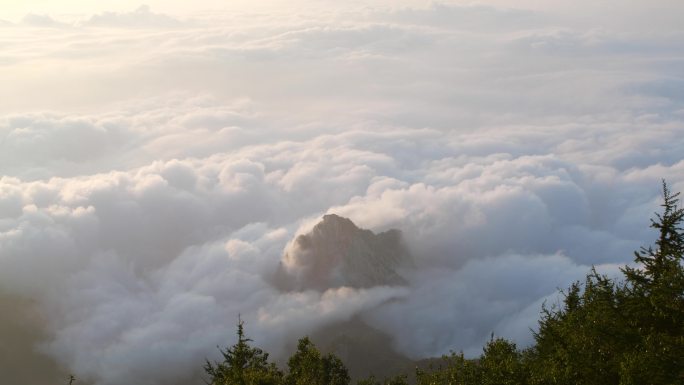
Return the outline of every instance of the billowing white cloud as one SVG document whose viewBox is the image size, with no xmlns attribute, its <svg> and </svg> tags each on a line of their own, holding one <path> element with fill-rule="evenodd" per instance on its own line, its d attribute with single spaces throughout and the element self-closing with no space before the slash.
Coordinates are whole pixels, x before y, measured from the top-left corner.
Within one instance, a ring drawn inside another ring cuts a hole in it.
<svg viewBox="0 0 684 385">
<path fill-rule="evenodd" d="M 23 23 L 3 25 L 0 83 L 0 254 L 0 289 L 4 294 L 32 299 L 49 321 L 41 349 L 79 377 L 99 385 L 197 383 L 204 357 L 217 357 L 216 345 L 228 345 L 238 313 L 247 321 L 247 331 L 258 344 L 281 356 L 293 339 L 329 323 L 360 317 L 393 337 L 396 349 L 415 358 L 459 350 L 475 355 L 492 331 L 528 344 L 542 301 L 555 301 L 556 289 L 584 276 L 592 264 L 609 275 L 631 260 L 631 251 L 653 239 L 647 220 L 658 207 L 659 180 L 666 177 L 675 191 L 684 190 L 684 99 L 679 91 L 682 31 L 678 24 L 639 24 L 639 34 L 617 22 L 601 25 L 573 12 L 564 15 L 532 2 L 524 9 L 442 3 L 431 5 L 321 6 L 296 13 L 233 11 L 167 16 L 143 6 L 131 12 L 104 12 L 63 21 L 58 14 L 32 13 Z M 296 234 L 306 231 L 325 213 L 336 213 L 374 231 L 401 228 L 416 261 L 406 272 L 407 287 L 337 288 L 326 291 L 280 292 L 270 283 L 286 247 Z"/>
<path fill-rule="evenodd" d="M 34 27 L 47 28 L 64 28 L 69 27 L 69 24 L 58 21 L 48 15 L 45 15 L 29 13 L 22 19 L 22 23 L 26 25 Z"/>
<path fill-rule="evenodd" d="M 182 22 L 164 14 L 156 13 L 151 11 L 149 6 L 142 5 L 132 12 L 106 12 L 92 16 L 84 24 L 88 26 L 107 27 L 142 28 L 172 28 L 181 26 Z"/>
</svg>

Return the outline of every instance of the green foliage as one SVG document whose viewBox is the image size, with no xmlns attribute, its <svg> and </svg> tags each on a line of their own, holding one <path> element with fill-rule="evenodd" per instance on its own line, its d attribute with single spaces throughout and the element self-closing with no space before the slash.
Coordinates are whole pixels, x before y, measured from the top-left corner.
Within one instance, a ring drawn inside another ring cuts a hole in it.
<svg viewBox="0 0 684 385">
<path fill-rule="evenodd" d="M 663 182 L 663 212 L 651 221 L 651 226 L 660 232 L 655 248 L 643 248 L 634 255 L 639 267 L 624 267 L 625 280 L 616 282 L 598 274 L 593 269 L 583 284 L 575 283 L 566 291 L 563 308 L 543 309 L 538 331 L 535 335 L 536 343 L 526 354 L 532 384 L 669 384 L 684 383 L 684 270 L 682 266 L 684 251 L 684 233 L 681 227 L 684 211 L 677 206 L 679 194 L 672 194 Z"/>
<path fill-rule="evenodd" d="M 629 315 L 630 326 L 638 338 L 638 344 L 627 354 L 621 368 L 622 384 L 633 384 L 647 382 L 653 384 L 684 383 L 684 232 L 681 226 L 684 216 L 684 209 L 678 207 L 680 193 L 672 194 L 663 181 L 663 212 L 651 220 L 651 227 L 659 231 L 655 250 L 651 247 L 642 249 L 635 253 L 635 260 L 640 264 L 639 268 L 625 267 L 623 271 L 626 277 L 629 294 L 626 309 Z M 648 374 L 644 375 L 643 365 L 648 366 Z"/>
<path fill-rule="evenodd" d="M 416 369 L 416 379 L 418 385 L 476 385 L 480 384 L 480 370 L 478 365 L 474 361 L 465 359 L 463 353 L 457 354 L 453 352 L 449 355 L 442 356 L 441 364 L 436 368 L 431 365 L 428 370 Z"/>
<path fill-rule="evenodd" d="M 349 385 L 350 379 L 347 370 L 341 360 L 333 354 L 321 355 L 311 341 L 306 337 L 299 340 L 297 351 L 291 356 L 288 362 L 289 371 L 286 376 L 272 363 L 268 362 L 268 353 L 249 345 L 250 340 L 245 336 L 243 327 L 244 323 L 240 320 L 237 326 L 238 343 L 222 351 L 223 362 L 212 363 L 207 360 L 204 369 L 211 379 L 207 383 L 211 385 Z M 400 385 L 400 383 L 392 383 L 392 385 Z"/>
<path fill-rule="evenodd" d="M 347 369 L 339 358 L 332 354 L 322 355 L 307 336 L 299 340 L 297 351 L 288 361 L 289 372 L 285 379 L 286 385 L 348 385 L 350 381 Z"/>
<path fill-rule="evenodd" d="M 484 352 L 480 359 L 481 385 L 515 385 L 524 384 L 526 377 L 522 363 L 521 354 L 517 349 L 515 344 L 502 338 L 496 338 L 492 335 L 491 339 L 484 348 Z"/>
<path fill-rule="evenodd" d="M 390 378 L 386 378 L 383 382 L 377 379 L 372 375 L 367 378 L 357 381 L 357 385 L 408 385 L 408 380 L 406 375 L 397 375 Z"/>
<path fill-rule="evenodd" d="M 262 351 L 261 349 L 252 347 L 248 343 L 252 341 L 244 336 L 243 322 L 239 319 L 237 332 L 238 338 L 238 342 L 231 347 L 221 351 L 225 361 L 213 364 L 207 361 L 204 367 L 205 371 L 210 377 L 209 385 L 274 385 L 282 383 L 282 372 L 272 363 L 268 363 L 268 353 Z"/>
<path fill-rule="evenodd" d="M 583 286 L 578 283 L 573 284 L 565 295 L 564 307 L 560 309 L 543 309 L 538 331 L 535 335 L 536 343 L 529 355 L 532 383 L 569 384 L 598 384 L 617 383 L 621 355 L 635 340 L 626 327 L 627 323 L 623 309 L 624 291 L 616 286 L 613 281 L 591 270 Z"/>
<path fill-rule="evenodd" d="M 672 194 L 663 180 L 663 214 L 656 213 L 656 218 L 651 220 L 651 227 L 659 231 L 659 236 L 656 242 L 656 251 L 651 247 L 642 249 L 635 253 L 635 260 L 644 267 L 640 269 L 626 267 L 623 271 L 635 291 L 642 291 L 647 294 L 658 295 L 658 290 L 665 290 L 667 294 L 681 295 L 681 291 L 676 290 L 681 288 L 682 260 L 684 252 L 684 233 L 681 228 L 681 224 L 684 217 L 684 209 L 678 207 L 679 193 Z M 657 303 L 660 298 L 653 298 Z M 666 305 L 658 303 L 653 305 Z M 659 313 L 664 312 L 659 309 Z"/>
</svg>

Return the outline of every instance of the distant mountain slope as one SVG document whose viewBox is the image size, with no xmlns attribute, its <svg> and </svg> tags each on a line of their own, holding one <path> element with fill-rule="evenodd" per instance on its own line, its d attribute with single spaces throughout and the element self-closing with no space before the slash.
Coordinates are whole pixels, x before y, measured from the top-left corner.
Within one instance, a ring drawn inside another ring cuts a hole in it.
<svg viewBox="0 0 684 385">
<path fill-rule="evenodd" d="M 383 332 L 368 325 L 358 317 L 345 322 L 334 323 L 319 330 L 311 335 L 312 340 L 317 344 L 323 353 L 333 353 L 340 357 L 348 368 L 350 376 L 355 380 L 366 378 L 372 374 L 379 378 L 389 377 L 400 373 L 413 374 L 417 363 L 405 356 L 393 350 L 391 338 Z"/>
<path fill-rule="evenodd" d="M 382 285 L 402 285 L 407 282 L 397 273 L 397 268 L 411 261 L 410 255 L 402 241 L 401 232 L 395 229 L 376 234 L 371 231 L 358 228 L 351 220 L 334 214 L 328 214 L 309 233 L 300 235 L 293 241 L 283 257 L 277 281 L 279 286 L 287 290 L 304 290 L 308 289 L 323 290 L 330 288 L 345 286 L 357 288 L 365 288 Z"/>
<path fill-rule="evenodd" d="M 0 340 L 0 360 L 2 372 L 2 384 L 21 384 L 44 385 L 54 384 L 56 379 L 67 378 L 67 372 L 50 356 L 39 351 L 36 346 L 46 339 L 45 320 L 38 311 L 35 303 L 30 300 L 14 296 L 0 290 L 0 335 L 4 336 Z"/>
</svg>

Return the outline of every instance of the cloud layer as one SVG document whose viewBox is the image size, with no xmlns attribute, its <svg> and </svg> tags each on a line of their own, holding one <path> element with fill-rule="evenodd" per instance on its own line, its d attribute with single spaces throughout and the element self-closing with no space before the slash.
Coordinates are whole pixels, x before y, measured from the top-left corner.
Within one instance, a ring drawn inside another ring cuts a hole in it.
<svg viewBox="0 0 684 385">
<path fill-rule="evenodd" d="M 292 339 L 329 323 L 359 317 L 392 336 L 396 350 L 415 358 L 441 354 L 453 349 L 476 355 L 492 331 L 526 345 L 543 300 L 554 301 L 556 289 L 584 276 L 592 264 L 610 275 L 631 259 L 631 251 L 653 239 L 647 220 L 658 207 L 659 180 L 665 177 L 676 191 L 684 190 L 684 97 L 677 87 L 681 82 L 682 29 L 671 23 L 640 24 L 640 34 L 597 14 L 589 21 L 572 12 L 564 17 L 534 6 L 513 10 L 494 5 L 463 6 L 444 3 L 429 6 L 323 7 L 301 13 L 236 11 L 173 17 L 142 7 L 130 12 L 105 12 L 67 20 L 56 15 L 30 14 L 21 23 L 1 23 L 2 37 L 0 109 L 0 284 L 2 294 L 32 301 L 49 322 L 38 348 L 79 377 L 99 385 L 197 382 L 204 357 L 217 357 L 216 345 L 229 345 L 235 319 L 241 314 L 254 341 L 279 356 Z M 337 288 L 326 291 L 280 292 L 269 283 L 289 242 L 327 213 L 336 213 L 376 232 L 401 228 L 415 258 L 416 269 L 405 272 L 408 287 Z"/>
</svg>

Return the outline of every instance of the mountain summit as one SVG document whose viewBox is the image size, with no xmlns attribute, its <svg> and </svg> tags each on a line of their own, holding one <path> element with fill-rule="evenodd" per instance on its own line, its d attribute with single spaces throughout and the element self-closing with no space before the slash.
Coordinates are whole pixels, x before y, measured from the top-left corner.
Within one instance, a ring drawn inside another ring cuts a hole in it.
<svg viewBox="0 0 684 385">
<path fill-rule="evenodd" d="M 401 285 L 407 282 L 396 272 L 399 267 L 412 259 L 402 240 L 401 231 L 394 229 L 377 234 L 369 230 L 359 228 L 349 219 L 333 214 L 328 214 L 308 233 L 297 236 L 283 255 L 278 281 L 287 290 L 304 290 L 309 289 L 322 290 L 344 286 L 358 288 L 364 288 L 383 285 Z"/>
</svg>

